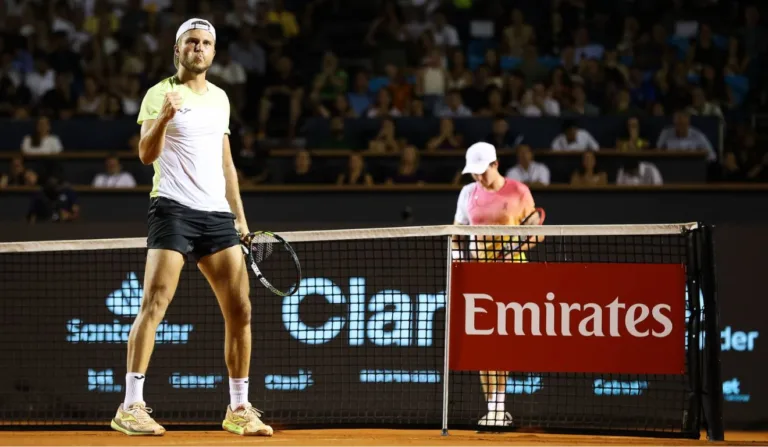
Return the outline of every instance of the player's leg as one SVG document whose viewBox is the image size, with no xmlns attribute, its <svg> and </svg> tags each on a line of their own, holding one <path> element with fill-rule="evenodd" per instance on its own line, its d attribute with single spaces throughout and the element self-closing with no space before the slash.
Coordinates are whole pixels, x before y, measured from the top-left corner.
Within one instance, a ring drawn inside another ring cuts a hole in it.
<svg viewBox="0 0 768 447">
<path fill-rule="evenodd" d="M 147 408 L 143 396 L 143 387 L 148 366 L 154 348 L 156 331 L 175 293 L 184 260 L 182 254 L 177 251 L 162 249 L 150 249 L 147 256 L 144 281 L 144 293 L 140 309 L 133 324 L 128 338 L 127 359 L 126 390 L 125 399 L 111 423 L 112 428 L 129 435 L 161 435 L 166 431 L 149 416 L 151 409 Z"/>
<path fill-rule="evenodd" d="M 507 373 L 499 371 L 480 371 L 480 380 L 482 385 L 484 397 L 488 408 L 488 413 L 479 421 L 479 425 L 488 426 L 507 426 L 512 424 L 511 416 L 506 413 L 505 409 L 506 387 Z"/>
<path fill-rule="evenodd" d="M 242 435 L 254 435 L 271 436 L 273 432 L 272 428 L 262 422 L 259 417 L 261 413 L 248 402 L 248 386 L 251 349 L 251 309 L 247 269 L 236 234 L 234 238 L 234 247 L 231 242 L 225 243 L 230 247 L 217 251 L 206 246 L 202 251 L 215 251 L 215 253 L 202 257 L 198 262 L 198 266 L 207 279 L 216 296 L 225 321 L 225 359 L 229 373 L 230 391 L 230 404 L 227 410 L 227 415 L 222 425 L 227 431 Z"/>
</svg>

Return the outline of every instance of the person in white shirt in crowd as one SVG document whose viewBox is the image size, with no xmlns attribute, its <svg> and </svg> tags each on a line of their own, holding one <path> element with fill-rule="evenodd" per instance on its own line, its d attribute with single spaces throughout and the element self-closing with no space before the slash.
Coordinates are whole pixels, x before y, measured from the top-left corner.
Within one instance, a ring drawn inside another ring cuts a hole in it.
<svg viewBox="0 0 768 447">
<path fill-rule="evenodd" d="M 690 115 L 685 111 L 677 111 L 674 116 L 674 125 L 666 128 L 661 132 L 656 145 L 658 149 L 663 149 L 671 151 L 707 151 L 707 161 L 716 161 L 717 155 L 711 143 L 703 133 L 690 125 Z"/>
<path fill-rule="evenodd" d="M 105 172 L 96 175 L 92 183 L 92 187 L 107 188 L 132 188 L 136 186 L 136 181 L 131 173 L 122 170 L 122 166 L 117 156 L 113 154 L 105 160 Z"/>
<path fill-rule="evenodd" d="M 641 186 L 658 186 L 663 185 L 663 179 L 659 170 L 654 164 L 637 160 L 630 160 L 618 171 L 616 185 Z"/>
<path fill-rule="evenodd" d="M 37 56 L 35 60 L 35 69 L 36 70 L 26 75 L 25 84 L 31 93 L 33 102 L 37 102 L 49 91 L 53 90 L 55 87 L 56 72 L 50 68 L 49 64 L 45 57 L 41 56 Z"/>
<path fill-rule="evenodd" d="M 227 47 L 223 46 L 216 56 L 216 62 L 213 63 L 208 72 L 211 80 L 224 89 L 233 101 L 237 109 L 240 109 L 246 97 L 246 87 L 247 77 L 245 69 L 242 64 L 234 60 L 231 56 Z"/>
<path fill-rule="evenodd" d="M 550 170 L 545 164 L 534 161 L 534 156 L 530 146 L 524 144 L 517 147 L 517 164 L 508 170 L 505 175 L 506 178 L 516 180 L 530 186 L 533 185 L 543 185 L 545 186 L 550 184 Z"/>
<path fill-rule="evenodd" d="M 707 100 L 705 92 L 701 87 L 698 86 L 693 88 L 692 93 L 692 105 L 687 110 L 689 114 L 700 116 L 716 116 L 722 120 L 724 117 L 721 108 L 716 103 Z"/>
<path fill-rule="evenodd" d="M 592 135 L 587 131 L 578 127 L 574 121 L 566 121 L 563 127 L 563 133 L 557 136 L 552 143 L 552 149 L 556 151 L 581 151 L 590 150 L 599 151 L 599 145 Z"/>
<path fill-rule="evenodd" d="M 454 26 L 447 24 L 445 16 L 441 13 L 437 13 L 434 17 L 433 35 L 435 43 L 438 47 L 451 48 L 457 47 L 461 44 L 457 30 Z"/>
<path fill-rule="evenodd" d="M 456 118 L 471 117 L 473 112 L 468 107 L 463 104 L 463 101 L 460 90 L 453 90 L 449 91 L 442 104 L 439 104 L 435 109 L 435 116 L 442 118 Z"/>
<path fill-rule="evenodd" d="M 44 116 L 40 116 L 37 121 L 36 130 L 32 135 L 25 136 L 22 142 L 21 147 L 22 153 L 29 155 L 49 155 L 61 153 L 64 148 L 59 138 L 51 133 L 51 127 L 49 119 Z"/>
<path fill-rule="evenodd" d="M 537 83 L 533 85 L 533 105 L 539 108 L 544 116 L 560 116 L 561 109 L 558 101 L 553 98 L 551 94 L 551 90 L 546 87 L 543 83 Z"/>
</svg>

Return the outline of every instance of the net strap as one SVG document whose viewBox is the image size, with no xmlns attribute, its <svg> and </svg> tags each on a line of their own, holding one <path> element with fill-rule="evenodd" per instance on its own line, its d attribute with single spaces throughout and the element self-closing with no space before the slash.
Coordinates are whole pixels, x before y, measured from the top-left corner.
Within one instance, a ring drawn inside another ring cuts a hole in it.
<svg viewBox="0 0 768 447">
<path fill-rule="evenodd" d="M 560 226 L 556 225 L 534 226 L 500 226 L 496 225 L 482 226 L 449 225 L 435 226 L 416 226 L 383 228 L 284 232 L 278 233 L 288 242 L 315 242 L 351 240 L 433 237 L 457 235 L 462 236 L 623 236 L 678 235 L 697 229 L 698 223 L 679 223 L 673 224 L 622 225 L 570 225 Z M 38 241 L 0 243 L 0 253 L 89 250 L 134 249 L 146 248 L 146 238 L 117 238 L 109 239 Z"/>
</svg>

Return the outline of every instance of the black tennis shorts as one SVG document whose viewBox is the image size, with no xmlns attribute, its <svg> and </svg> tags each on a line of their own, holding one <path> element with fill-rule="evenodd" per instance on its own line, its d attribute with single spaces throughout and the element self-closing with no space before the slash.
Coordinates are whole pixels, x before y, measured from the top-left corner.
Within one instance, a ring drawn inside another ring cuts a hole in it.
<svg viewBox="0 0 768 447">
<path fill-rule="evenodd" d="M 147 245 L 149 249 L 165 249 L 177 251 L 188 257 L 196 263 L 203 257 L 239 244 L 240 242 L 234 223 L 235 215 L 229 212 L 209 212 L 192 209 L 166 197 L 156 197 L 151 199 L 148 214 L 148 234 Z"/>
</svg>

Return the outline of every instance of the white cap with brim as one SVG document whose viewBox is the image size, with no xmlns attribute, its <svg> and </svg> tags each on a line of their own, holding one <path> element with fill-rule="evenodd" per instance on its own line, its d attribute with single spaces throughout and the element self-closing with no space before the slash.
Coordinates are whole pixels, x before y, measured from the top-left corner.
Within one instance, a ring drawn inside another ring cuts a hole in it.
<svg viewBox="0 0 768 447">
<path fill-rule="evenodd" d="M 186 32 L 195 29 L 199 29 L 207 31 L 211 33 L 215 42 L 216 38 L 216 33 L 215 29 L 212 24 L 208 21 L 204 19 L 198 18 L 192 18 L 183 23 L 178 29 L 176 35 L 176 41 Z"/>
<path fill-rule="evenodd" d="M 466 164 L 462 172 L 464 174 L 474 174 L 479 175 L 484 173 L 488 169 L 489 165 L 497 160 L 496 150 L 494 146 L 488 143 L 482 142 L 471 145 L 466 153 Z"/>
</svg>

